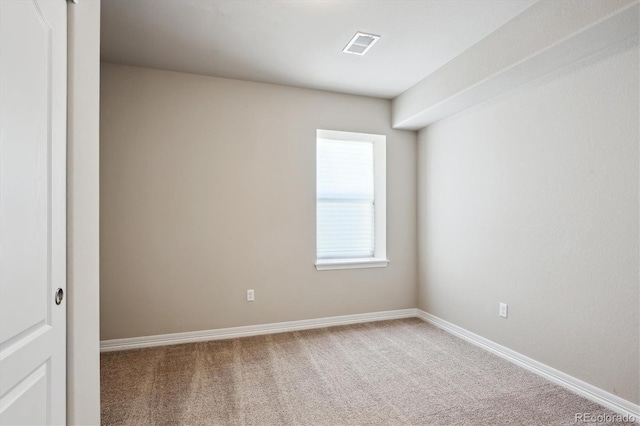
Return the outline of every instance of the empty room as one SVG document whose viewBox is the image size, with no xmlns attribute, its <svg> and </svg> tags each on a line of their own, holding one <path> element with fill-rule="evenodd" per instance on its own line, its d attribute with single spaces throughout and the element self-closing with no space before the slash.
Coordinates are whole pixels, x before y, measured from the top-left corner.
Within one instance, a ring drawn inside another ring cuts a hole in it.
<svg viewBox="0 0 640 426">
<path fill-rule="evenodd" d="M 0 424 L 151 425 L 514 425 L 637 424 L 640 420 L 640 5 L 639 0 L 228 0 L 0 0 L 1 35 L 0 282 Z"/>
<path fill-rule="evenodd" d="M 638 4 L 626 1 L 224 2 L 102 2 L 101 75 L 101 266 L 102 412 L 104 424 L 186 423 L 190 424 L 570 424 L 589 420 L 586 415 L 637 414 L 640 362 L 638 351 Z"/>
</svg>

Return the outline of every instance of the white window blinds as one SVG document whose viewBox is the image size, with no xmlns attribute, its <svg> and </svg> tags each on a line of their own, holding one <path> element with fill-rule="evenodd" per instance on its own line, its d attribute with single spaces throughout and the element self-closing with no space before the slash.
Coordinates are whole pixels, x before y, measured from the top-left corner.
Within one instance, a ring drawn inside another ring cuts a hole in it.
<svg viewBox="0 0 640 426">
<path fill-rule="evenodd" d="M 370 258 L 374 256 L 375 248 L 375 230 L 374 169 L 374 151 L 373 142 L 344 141 L 318 138 L 317 143 L 317 259 L 328 259 Z"/>
</svg>

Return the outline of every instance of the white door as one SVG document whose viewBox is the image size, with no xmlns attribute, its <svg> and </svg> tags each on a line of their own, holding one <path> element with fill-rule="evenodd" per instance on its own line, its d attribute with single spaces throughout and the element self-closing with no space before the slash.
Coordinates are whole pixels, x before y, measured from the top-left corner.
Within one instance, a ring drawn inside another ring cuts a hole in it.
<svg viewBox="0 0 640 426">
<path fill-rule="evenodd" d="M 58 289 L 66 290 L 66 59 L 67 6 L 64 0 L 0 0 L 0 425 L 29 424 L 64 424 L 66 408 L 66 300 L 57 305 L 55 298 Z"/>
</svg>

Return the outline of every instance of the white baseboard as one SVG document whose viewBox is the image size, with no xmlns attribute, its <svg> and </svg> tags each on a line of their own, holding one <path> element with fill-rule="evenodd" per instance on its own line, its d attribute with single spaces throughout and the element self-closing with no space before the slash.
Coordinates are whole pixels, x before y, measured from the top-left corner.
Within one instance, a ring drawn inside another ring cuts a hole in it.
<svg viewBox="0 0 640 426">
<path fill-rule="evenodd" d="M 197 331 L 138 337 L 117 339 L 101 341 L 100 346 L 100 351 L 105 352 L 189 343 L 270 334 L 352 324 L 385 320 L 416 317 L 416 308 L 405 309 L 330 317 L 265 324 Z"/>
<path fill-rule="evenodd" d="M 634 417 L 636 421 L 640 420 L 640 406 L 555 369 L 532 359 L 460 327 L 419 309 L 416 309 L 416 316 L 424 321 L 444 330 L 498 356 L 507 360 L 573 392 L 624 416 Z"/>
</svg>

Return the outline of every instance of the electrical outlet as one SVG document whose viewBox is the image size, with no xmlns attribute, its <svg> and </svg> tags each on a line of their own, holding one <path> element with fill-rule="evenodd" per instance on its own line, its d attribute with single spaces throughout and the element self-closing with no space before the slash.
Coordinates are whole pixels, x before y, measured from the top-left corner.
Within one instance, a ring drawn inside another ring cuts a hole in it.
<svg viewBox="0 0 640 426">
<path fill-rule="evenodd" d="M 248 289 L 247 292 L 247 301 L 251 302 L 255 300 L 255 294 L 253 289 Z"/>
<path fill-rule="evenodd" d="M 499 316 L 506 318 L 507 318 L 508 314 L 508 305 L 504 303 L 500 303 L 499 310 Z"/>
</svg>

